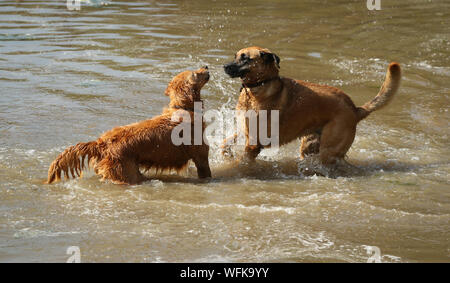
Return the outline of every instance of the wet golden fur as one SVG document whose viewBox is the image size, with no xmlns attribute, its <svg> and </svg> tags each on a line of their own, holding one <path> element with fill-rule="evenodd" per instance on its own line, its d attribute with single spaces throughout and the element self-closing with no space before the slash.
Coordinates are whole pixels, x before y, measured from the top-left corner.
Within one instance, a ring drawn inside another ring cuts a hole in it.
<svg viewBox="0 0 450 283">
<path fill-rule="evenodd" d="M 69 147 L 54 160 L 49 169 L 47 184 L 60 180 L 62 171 L 67 179 L 71 173 L 72 177 L 79 176 L 85 167 L 86 158 L 90 167 L 104 179 L 108 179 L 117 184 L 136 184 L 146 180 L 139 170 L 140 168 L 162 170 L 180 170 L 185 167 L 189 160 L 193 160 L 197 169 L 199 178 L 212 177 L 208 161 L 209 146 L 203 142 L 199 145 L 184 145 L 176 146 L 172 143 L 171 134 L 173 129 L 180 124 L 181 120 L 172 121 L 172 116 L 176 111 L 185 110 L 189 112 L 193 124 L 193 112 L 194 102 L 201 101 L 200 90 L 209 79 L 209 73 L 206 66 L 194 72 L 186 71 L 176 76 L 169 84 L 165 92 L 170 98 L 169 108 L 164 109 L 162 114 L 151 119 L 128 125 L 114 128 L 100 136 L 97 140 Z"/>
</svg>

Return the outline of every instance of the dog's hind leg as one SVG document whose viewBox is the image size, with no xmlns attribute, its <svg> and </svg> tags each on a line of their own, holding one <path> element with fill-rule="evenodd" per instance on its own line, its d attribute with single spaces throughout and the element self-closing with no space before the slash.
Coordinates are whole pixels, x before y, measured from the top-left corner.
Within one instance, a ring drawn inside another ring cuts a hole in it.
<svg viewBox="0 0 450 283">
<path fill-rule="evenodd" d="M 139 184 L 148 179 L 143 175 L 142 174 L 139 169 L 139 164 L 133 160 L 127 160 L 124 164 L 124 179 L 125 183 L 133 185 L 134 184 Z"/>
<path fill-rule="evenodd" d="M 104 159 L 99 163 L 98 168 L 98 174 L 102 175 L 103 179 L 110 179 L 113 183 L 118 184 L 130 184 L 128 185 L 138 184 L 146 180 L 145 176 L 143 176 L 139 170 L 139 165 L 133 160 L 112 160 Z"/>
<path fill-rule="evenodd" d="M 319 152 L 321 163 L 324 165 L 330 165 L 335 164 L 338 159 L 343 159 L 351 146 L 353 142 L 355 136 L 356 130 L 356 123 L 349 119 L 345 117 L 338 117 L 330 122 L 324 126 L 320 140 L 320 147 Z"/>
</svg>

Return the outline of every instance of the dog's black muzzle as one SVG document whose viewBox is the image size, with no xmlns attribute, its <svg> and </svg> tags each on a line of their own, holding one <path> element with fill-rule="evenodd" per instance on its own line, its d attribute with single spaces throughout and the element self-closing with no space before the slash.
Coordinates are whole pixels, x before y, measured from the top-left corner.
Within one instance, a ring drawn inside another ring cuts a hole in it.
<svg viewBox="0 0 450 283">
<path fill-rule="evenodd" d="M 232 62 L 225 65 L 224 64 L 224 69 L 225 73 L 229 75 L 231 78 L 242 77 L 249 71 L 247 65 L 245 64 L 239 64 L 235 62 Z"/>
</svg>

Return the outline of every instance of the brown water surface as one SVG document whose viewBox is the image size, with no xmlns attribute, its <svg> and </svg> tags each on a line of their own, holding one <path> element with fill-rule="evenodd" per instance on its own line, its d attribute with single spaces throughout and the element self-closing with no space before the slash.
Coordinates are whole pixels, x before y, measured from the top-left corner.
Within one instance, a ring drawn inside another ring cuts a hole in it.
<svg viewBox="0 0 450 283">
<path fill-rule="evenodd" d="M 367 246 L 380 247 L 382 262 L 450 261 L 450 146 L 449 142 L 450 66 L 450 5 L 448 1 L 382 1 L 382 11 L 368 11 L 365 1 L 227 1 L 113 1 L 107 6 L 83 3 L 80 11 L 68 11 L 64 1 L 0 1 L 0 262 L 31 261 L 66 261 L 68 246 L 80 246 L 82 262 L 132 261 L 137 262 L 209 261 L 327 262 L 332 261 L 367 262 Z M 207 108 L 228 112 L 236 105 L 239 82 L 225 76 L 222 67 L 238 49 L 253 45 L 265 46 L 281 56 L 281 75 L 336 86 L 347 92 L 358 106 L 372 98 L 378 90 L 390 61 L 400 61 L 404 73 L 402 85 L 393 103 L 359 124 L 356 138 L 347 160 L 358 168 L 346 176 L 335 178 L 302 176 L 301 172 L 308 164 L 298 161 L 298 140 L 284 147 L 275 158 L 263 152 L 255 166 L 234 165 L 223 161 L 216 144 L 211 146 L 210 157 L 214 179 L 209 183 L 197 182 L 193 166 L 182 176 L 161 176 L 139 186 L 126 187 L 103 183 L 91 173 L 78 180 L 64 181 L 52 186 L 42 185 L 50 162 L 66 147 L 81 141 L 92 140 L 114 126 L 127 124 L 157 115 L 169 100 L 163 93 L 169 80 L 180 71 L 209 65 L 212 77 L 202 92 Z"/>
</svg>

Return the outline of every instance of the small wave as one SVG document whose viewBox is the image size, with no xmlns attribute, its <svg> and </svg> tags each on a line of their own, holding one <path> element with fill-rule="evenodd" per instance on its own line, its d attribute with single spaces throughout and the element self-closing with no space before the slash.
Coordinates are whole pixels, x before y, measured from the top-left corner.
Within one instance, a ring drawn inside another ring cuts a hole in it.
<svg viewBox="0 0 450 283">
<path fill-rule="evenodd" d="M 176 201 L 170 200 L 169 202 L 173 204 L 183 206 L 190 207 L 196 209 L 206 209 L 210 208 L 223 209 L 238 209 L 251 211 L 255 211 L 261 213 L 283 212 L 287 214 L 291 215 L 295 213 L 296 209 L 291 207 L 271 206 L 262 205 L 260 206 L 254 205 L 248 206 L 241 204 L 220 204 L 216 203 L 202 204 L 194 204 L 184 203 Z"/>
<path fill-rule="evenodd" d="M 18 231 L 19 232 L 14 233 L 14 237 L 17 238 L 26 238 L 47 237 L 54 237 L 72 235 L 76 234 L 80 234 L 81 233 L 76 231 L 62 232 L 57 232 L 45 231 L 28 228 L 24 228 Z"/>
<path fill-rule="evenodd" d="M 428 61 L 420 61 L 418 62 L 414 62 L 409 66 L 413 66 L 419 69 L 425 70 L 429 71 L 430 70 L 439 74 L 442 75 L 450 76 L 450 69 L 449 67 L 445 67 L 435 66 L 431 65 Z"/>
</svg>

